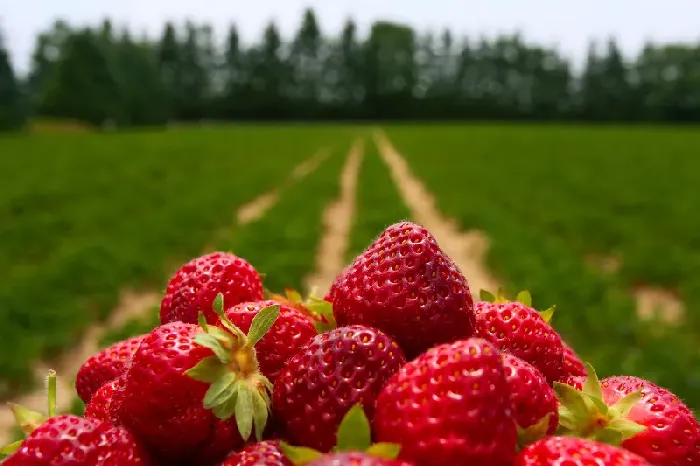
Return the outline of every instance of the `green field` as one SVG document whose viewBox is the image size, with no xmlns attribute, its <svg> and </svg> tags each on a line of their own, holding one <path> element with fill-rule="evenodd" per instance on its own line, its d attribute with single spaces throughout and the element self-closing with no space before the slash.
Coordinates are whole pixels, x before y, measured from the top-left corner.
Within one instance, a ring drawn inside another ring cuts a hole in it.
<svg viewBox="0 0 700 466">
<path fill-rule="evenodd" d="M 224 126 L 126 134 L 48 134 L 0 139 L 0 266 L 3 273 L 0 287 L 0 369 L 2 397 L 28 385 L 31 363 L 67 347 L 92 321 L 106 317 L 124 288 L 162 288 L 174 266 L 200 253 L 204 247 L 233 250 L 267 274 L 266 287 L 277 290 L 286 285 L 301 287 L 303 278 L 314 269 L 324 206 L 338 197 L 340 172 L 353 139 L 365 136 L 365 153 L 358 180 L 357 207 L 349 242 L 348 260 L 389 224 L 410 216 L 371 140 L 371 127 L 298 126 L 294 127 Z M 678 392 L 694 409 L 700 407 L 700 242 L 698 238 L 700 191 L 693 182 L 700 168 L 700 134 L 695 129 L 472 125 L 452 126 L 386 126 L 386 134 L 438 200 L 438 207 L 465 229 L 482 229 L 492 239 L 487 266 L 510 290 L 531 289 L 537 307 L 558 304 L 554 324 L 586 359 L 590 359 L 603 375 L 626 373 L 647 377 Z M 278 201 L 262 218 L 247 225 L 237 225 L 233 214 L 238 207 L 286 180 L 291 169 L 326 146 L 331 153 L 318 168 L 296 184 L 286 184 Z M 676 292 L 686 307 L 680 326 L 642 321 L 637 317 L 632 289 L 639 285 L 651 285 Z M 155 320 L 150 316 L 109 333 L 102 344 L 148 328 Z M 606 273 L 589 264 L 590 256 L 618 258 L 619 269 Z"/>
</svg>

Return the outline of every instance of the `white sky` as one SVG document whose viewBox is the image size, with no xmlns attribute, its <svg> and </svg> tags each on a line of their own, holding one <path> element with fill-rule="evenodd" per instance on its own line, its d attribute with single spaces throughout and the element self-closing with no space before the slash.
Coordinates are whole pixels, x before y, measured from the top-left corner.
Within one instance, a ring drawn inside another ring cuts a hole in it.
<svg viewBox="0 0 700 466">
<path fill-rule="evenodd" d="M 700 41 L 700 0 L 588 0 L 584 1 L 538 0 L 254 0 L 121 0 L 104 1 L 87 0 L 0 0 L 0 21 L 16 67 L 22 72 L 26 71 L 37 32 L 46 27 L 59 16 L 74 24 L 84 25 L 95 24 L 107 15 L 117 24 L 129 24 L 134 32 L 146 31 L 153 36 L 158 35 L 165 20 L 183 21 L 187 19 L 210 22 L 221 39 L 230 21 L 236 21 L 245 41 L 258 39 L 267 20 L 275 19 L 284 35 L 289 36 L 296 30 L 304 7 L 310 6 L 315 9 L 326 32 L 337 33 L 348 16 L 355 17 L 361 33 L 365 33 L 373 20 L 386 19 L 409 23 L 419 30 L 448 27 L 458 34 L 491 36 L 503 32 L 521 31 L 527 39 L 547 45 L 557 45 L 560 50 L 580 63 L 585 55 L 588 39 L 616 36 L 625 54 L 635 54 L 647 38 L 657 42 Z"/>
</svg>

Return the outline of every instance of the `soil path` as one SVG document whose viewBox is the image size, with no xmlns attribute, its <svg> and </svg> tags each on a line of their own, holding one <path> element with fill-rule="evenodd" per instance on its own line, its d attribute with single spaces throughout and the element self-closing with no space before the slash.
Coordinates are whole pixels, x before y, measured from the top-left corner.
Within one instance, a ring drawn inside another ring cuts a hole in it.
<svg viewBox="0 0 700 466">
<path fill-rule="evenodd" d="M 333 281 L 342 270 L 346 262 L 346 256 L 353 219 L 355 214 L 359 172 L 364 154 L 364 139 L 362 138 L 354 141 L 348 153 L 347 158 L 341 173 L 340 184 L 340 197 L 329 204 L 323 212 L 323 235 L 318 245 L 315 272 L 305 279 L 307 292 L 316 286 L 321 297 L 329 289 Z"/>
<path fill-rule="evenodd" d="M 62 411 L 69 410 L 74 399 L 77 395 L 74 387 L 76 374 L 84 362 L 99 350 L 99 342 L 108 329 L 122 326 L 132 319 L 142 316 L 160 302 L 161 293 L 154 291 L 136 291 L 124 290 L 118 304 L 104 323 L 92 325 L 83 333 L 76 345 L 61 355 L 59 359 L 51 366 L 45 363 L 37 364 L 34 370 L 35 380 L 43 380 L 51 367 L 57 371 L 57 410 Z M 329 154 L 329 150 L 324 148 L 294 168 L 289 177 L 271 191 L 240 207 L 236 213 L 239 226 L 248 224 L 262 217 L 277 201 L 282 190 L 294 183 L 298 182 L 314 171 Z M 45 388 L 40 387 L 12 401 L 43 413 L 47 413 L 47 398 Z M 11 430 L 15 423 L 11 410 L 7 407 L 0 407 L 0 446 L 11 442 Z"/>
<path fill-rule="evenodd" d="M 474 296 L 478 296 L 479 290 L 484 289 L 495 292 L 499 285 L 498 281 L 484 266 L 484 260 L 489 244 L 487 236 L 482 232 L 475 230 L 461 231 L 455 221 L 447 218 L 436 209 L 434 197 L 417 177 L 412 173 L 408 164 L 404 158 L 393 146 L 383 131 L 375 131 L 374 138 L 381 157 L 387 165 L 400 194 L 409 210 L 413 219 L 426 228 L 433 234 L 442 249 L 453 259 L 467 279 L 469 284 L 470 290 Z"/>
</svg>

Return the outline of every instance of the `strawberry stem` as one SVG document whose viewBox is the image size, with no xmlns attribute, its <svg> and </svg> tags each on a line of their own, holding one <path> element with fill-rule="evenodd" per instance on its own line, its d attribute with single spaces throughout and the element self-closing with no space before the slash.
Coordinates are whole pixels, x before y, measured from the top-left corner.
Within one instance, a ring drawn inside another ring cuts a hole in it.
<svg viewBox="0 0 700 466">
<path fill-rule="evenodd" d="M 48 411 L 48 417 L 51 418 L 56 415 L 56 397 L 57 391 L 56 374 L 56 370 L 50 369 L 47 377 Z"/>
</svg>

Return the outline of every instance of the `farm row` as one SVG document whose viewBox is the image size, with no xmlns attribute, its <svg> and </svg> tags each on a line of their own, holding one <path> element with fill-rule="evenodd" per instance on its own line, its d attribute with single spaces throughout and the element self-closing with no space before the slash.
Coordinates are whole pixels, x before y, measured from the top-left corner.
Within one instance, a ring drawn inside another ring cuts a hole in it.
<svg viewBox="0 0 700 466">
<path fill-rule="evenodd" d="M 304 127 L 300 128 L 249 128 L 185 129 L 157 134 L 40 136 L 2 141 L 2 153 L 23 156 L 0 158 L 0 172 L 8 174 L 0 187 L 0 265 L 4 273 L 0 289 L 0 315 L 7 324 L 0 332 L 0 370 L 6 395 L 26 386 L 31 377 L 31 363 L 69 345 L 93 321 L 104 318 L 125 288 L 161 289 L 174 266 L 206 249 L 229 249 L 251 261 L 266 277 L 265 286 L 276 291 L 287 285 L 304 288 L 304 279 L 317 268 L 319 247 L 327 220 L 323 210 L 341 195 L 341 175 L 351 143 L 358 135 L 371 136 L 368 128 Z M 438 200 L 438 208 L 458 221 L 461 228 L 483 230 L 492 241 L 486 265 L 509 290 L 531 289 L 537 306 L 558 305 L 554 324 L 602 374 L 636 373 L 674 389 L 694 407 L 700 406 L 698 363 L 699 316 L 693 312 L 699 302 L 700 248 L 693 236 L 698 193 L 690 182 L 696 162 L 692 157 L 700 138 L 689 131 L 534 127 L 396 127 L 387 127 L 387 136 Z M 357 254 L 388 224 L 410 214 L 371 137 L 365 137 L 345 260 Z M 650 284 L 675 291 L 686 305 L 680 325 L 642 321 L 637 315 L 632 288 Z M 240 206 L 282 184 L 268 212 L 246 224 L 234 220 L 234 213 Z M 155 311 L 104 334 L 101 345 L 147 330 L 155 323 Z M 329 155 L 302 179 L 288 183 L 293 168 L 325 147 Z M 601 257 L 616 265 L 609 271 L 588 260 Z"/>
</svg>

